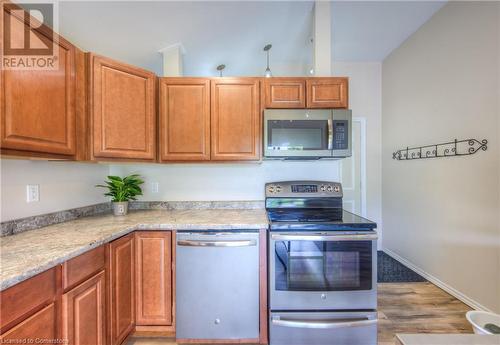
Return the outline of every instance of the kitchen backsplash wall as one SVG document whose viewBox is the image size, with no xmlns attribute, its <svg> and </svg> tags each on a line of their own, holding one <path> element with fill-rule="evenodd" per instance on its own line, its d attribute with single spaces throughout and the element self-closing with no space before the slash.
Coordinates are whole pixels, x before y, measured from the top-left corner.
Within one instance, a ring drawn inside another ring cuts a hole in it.
<svg viewBox="0 0 500 345">
<path fill-rule="evenodd" d="M 109 172 L 109 166 L 94 163 L 88 164 L 69 162 L 43 161 L 17 160 L 2 158 L 0 162 L 1 182 L 1 195 L 0 218 L 2 222 L 10 220 L 48 213 L 101 203 L 107 201 L 101 190 L 95 189 L 94 185 L 101 182 Z M 28 184 L 39 185 L 40 195 L 40 201 L 28 203 L 26 201 L 27 193 L 26 189 Z"/>
<path fill-rule="evenodd" d="M 174 201 L 193 200 L 264 200 L 264 184 L 271 181 L 304 179 L 309 180 L 313 179 L 338 181 L 340 177 L 339 169 L 341 165 L 339 161 L 292 162 L 288 161 L 265 161 L 261 163 L 222 164 L 179 164 L 159 165 L 110 165 L 110 174 L 125 175 L 133 173 L 139 173 L 145 178 L 144 195 L 141 200 L 159 201 L 164 200 Z M 159 189 L 157 193 L 152 192 L 152 185 L 155 181 L 159 183 Z"/>
</svg>

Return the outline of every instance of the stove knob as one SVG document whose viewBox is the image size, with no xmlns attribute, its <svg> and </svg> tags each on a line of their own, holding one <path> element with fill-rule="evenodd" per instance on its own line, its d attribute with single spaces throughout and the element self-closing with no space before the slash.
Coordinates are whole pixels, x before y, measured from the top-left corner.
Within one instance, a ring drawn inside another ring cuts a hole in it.
<svg viewBox="0 0 500 345">
<path fill-rule="evenodd" d="M 334 188 L 335 193 L 336 192 L 339 192 L 340 190 L 339 186 L 337 184 Z"/>
<path fill-rule="evenodd" d="M 333 190 L 333 189 L 332 185 L 328 185 L 327 190 L 329 191 L 327 192 L 332 192 Z"/>
<path fill-rule="evenodd" d="M 274 193 L 275 191 L 275 187 L 273 186 L 269 186 L 268 189 L 269 193 Z"/>
<path fill-rule="evenodd" d="M 324 192 L 325 191 L 325 187 L 326 186 L 322 185 L 321 184 L 320 191 Z"/>
<path fill-rule="evenodd" d="M 280 185 L 279 185 L 277 186 L 276 187 L 276 192 L 279 193 L 280 193 L 282 189 Z"/>
</svg>

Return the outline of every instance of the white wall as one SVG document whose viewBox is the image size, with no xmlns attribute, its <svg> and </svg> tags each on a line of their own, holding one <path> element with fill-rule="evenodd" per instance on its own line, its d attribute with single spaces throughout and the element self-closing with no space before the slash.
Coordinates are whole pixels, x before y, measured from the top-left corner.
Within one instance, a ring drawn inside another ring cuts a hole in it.
<svg viewBox="0 0 500 345">
<path fill-rule="evenodd" d="M 477 308 L 487 308 L 500 313 L 500 237 L 499 216 L 500 210 L 499 93 L 499 23 L 500 3 L 449 2 L 383 62 L 382 73 L 382 139 L 382 178 L 384 232 L 383 247 L 413 265 L 439 284 Z M 455 139 L 488 138 L 488 150 L 472 156 L 409 161 L 392 161 L 392 152 L 401 148 L 449 141 Z"/>
<path fill-rule="evenodd" d="M 1 159 L 0 163 L 1 179 L 1 193 L 0 221 L 4 221 L 79 207 L 108 201 L 102 194 L 102 190 L 98 190 L 94 185 L 102 182 L 110 169 L 106 165 L 77 163 L 73 162 L 40 161 Z M 40 202 L 26 203 L 26 184 L 38 184 L 40 188 Z"/>
</svg>

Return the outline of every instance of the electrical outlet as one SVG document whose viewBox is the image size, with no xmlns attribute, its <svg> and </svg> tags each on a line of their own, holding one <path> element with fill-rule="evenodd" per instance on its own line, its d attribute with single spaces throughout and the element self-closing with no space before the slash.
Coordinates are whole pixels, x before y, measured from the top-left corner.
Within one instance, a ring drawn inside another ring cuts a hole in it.
<svg viewBox="0 0 500 345">
<path fill-rule="evenodd" d="M 27 185 L 27 196 L 26 200 L 28 203 L 33 202 L 37 202 L 40 200 L 39 189 L 39 185 Z"/>
<path fill-rule="evenodd" d="M 151 192 L 154 193 L 159 193 L 159 182 L 152 182 L 151 185 Z"/>
</svg>

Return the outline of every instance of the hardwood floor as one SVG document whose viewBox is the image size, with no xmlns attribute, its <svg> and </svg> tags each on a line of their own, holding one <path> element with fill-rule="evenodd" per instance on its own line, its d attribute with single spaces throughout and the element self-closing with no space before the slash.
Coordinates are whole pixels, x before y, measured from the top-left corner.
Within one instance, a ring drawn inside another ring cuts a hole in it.
<svg viewBox="0 0 500 345">
<path fill-rule="evenodd" d="M 427 282 L 419 283 L 384 283 L 378 284 L 378 309 L 379 313 L 378 340 L 378 345 L 395 345 L 395 333 L 472 333 L 472 329 L 465 317 L 465 313 L 472 309 L 463 303 L 431 283 Z"/>
<path fill-rule="evenodd" d="M 472 329 L 465 318 L 465 313 L 471 309 L 463 303 L 431 283 L 427 282 L 419 283 L 378 283 L 378 307 L 379 313 L 378 336 L 378 345 L 395 345 L 395 333 L 472 333 Z M 146 345 L 175 344 L 175 340 L 171 338 L 137 338 L 131 337 L 125 345 Z"/>
</svg>

